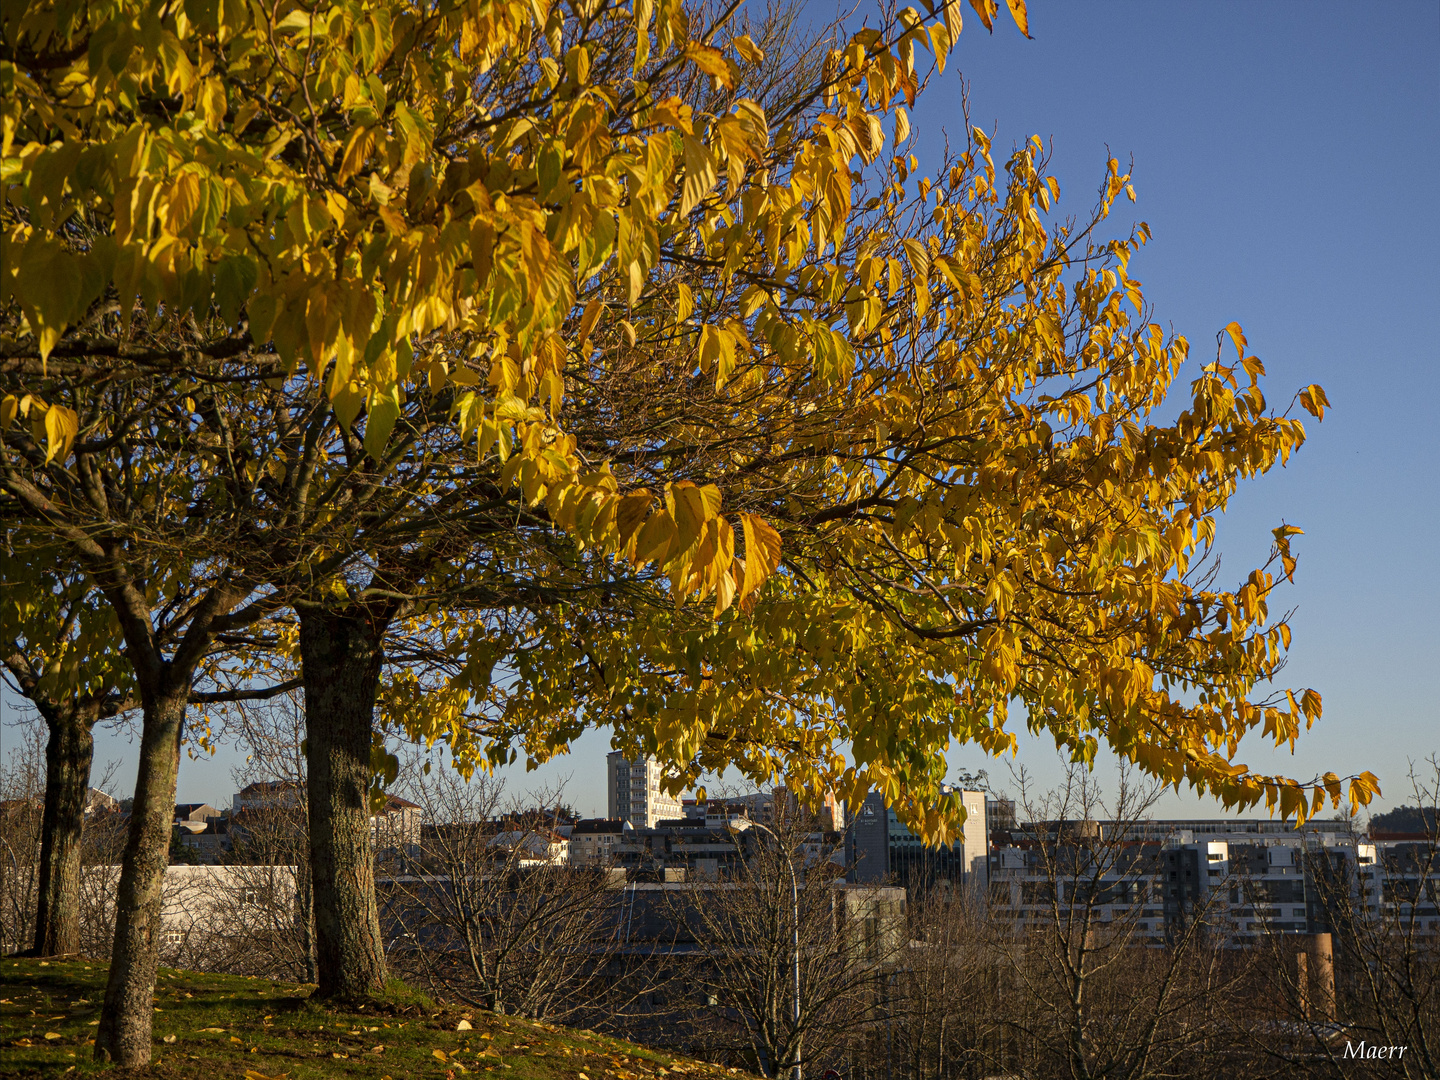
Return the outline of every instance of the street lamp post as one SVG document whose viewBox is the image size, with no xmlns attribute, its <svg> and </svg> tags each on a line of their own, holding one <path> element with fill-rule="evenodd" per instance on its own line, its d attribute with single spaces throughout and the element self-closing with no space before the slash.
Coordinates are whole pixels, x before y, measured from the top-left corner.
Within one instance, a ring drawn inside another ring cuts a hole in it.
<svg viewBox="0 0 1440 1080">
<path fill-rule="evenodd" d="M 798 883 L 792 861 L 787 857 L 785 861 L 792 887 L 793 928 L 793 1019 L 796 1044 L 792 1072 L 793 1080 L 803 1080 L 800 1050 L 801 982 L 799 927 Z M 728 820 L 727 828 L 737 835 L 751 828 L 757 828 L 772 836 L 779 847 L 783 848 L 783 843 L 775 832 L 767 826 L 747 818 L 735 817 Z"/>
</svg>

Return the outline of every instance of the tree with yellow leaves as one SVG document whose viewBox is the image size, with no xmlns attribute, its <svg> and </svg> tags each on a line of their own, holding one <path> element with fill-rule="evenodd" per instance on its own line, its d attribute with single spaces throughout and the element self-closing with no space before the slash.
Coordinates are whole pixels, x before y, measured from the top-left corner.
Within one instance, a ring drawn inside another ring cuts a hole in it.
<svg viewBox="0 0 1440 1080">
<path fill-rule="evenodd" d="M 1023 147 L 998 170 L 983 132 L 932 182 L 903 151 L 923 51 L 942 66 L 959 29 L 958 6 L 905 11 L 829 53 L 811 94 L 776 112 L 735 90 L 764 50 L 733 27 L 734 8 L 697 20 L 680 4 L 300 4 L 122 3 L 34 5 L 4 17 L 6 102 L 4 491 L 26 528 L 86 552 L 99 529 L 166 551 L 216 585 L 183 611 L 206 641 L 290 605 L 310 709 L 347 719 L 326 790 L 344 814 L 325 842 L 363 841 L 372 716 L 388 627 L 411 617 L 456 669 L 439 694 L 412 695 L 406 728 L 498 759 L 516 738 L 541 758 L 600 718 L 689 777 L 727 764 L 807 790 L 880 788 L 925 835 L 943 839 L 955 812 L 936 798 L 951 737 L 1005 751 L 1010 703 L 1085 759 L 1102 739 L 1158 777 L 1293 814 L 1342 796 L 1342 780 L 1255 776 L 1232 762 L 1243 733 L 1261 726 L 1283 744 L 1320 712 L 1314 693 L 1251 699 L 1288 647 L 1288 627 L 1268 621 L 1269 569 L 1226 592 L 1196 573 L 1235 484 L 1284 461 L 1305 437 L 1298 419 L 1269 410 L 1237 326 L 1237 363 L 1207 365 L 1174 424 L 1151 423 L 1188 350 L 1150 322 L 1128 262 L 1147 234 L 1103 241 L 1098 230 L 1129 181 L 1112 161 L 1092 219 L 1058 222 L 1038 146 Z M 133 956 L 118 950 L 96 1053 L 131 1065 L 147 1059 L 149 986 L 141 917 Z M 352 970 L 361 988 L 384 975 L 364 879 L 338 874 L 354 904 L 337 925 L 371 961 Z M 154 877 L 152 844 L 136 833 L 121 886 Z M 80 463 L 124 444 L 144 447 L 108 473 Z M 466 715 L 488 694 L 497 722 L 475 733 Z M 172 754 L 179 720 L 169 712 L 151 747 Z M 123 488 L 129 519 L 115 522 L 105 483 Z M 174 769 L 161 778 L 145 805 L 173 800 Z M 1319 415 L 1324 393 L 1309 387 L 1299 402 Z M 1367 773 L 1350 786 L 1359 803 L 1375 788 Z M 1275 559 L 1294 568 L 1283 526 Z M 127 407 L 102 407 L 114 386 Z"/>
<path fill-rule="evenodd" d="M 594 714 L 613 720 L 620 743 L 667 759 L 680 783 L 735 765 L 759 782 L 783 779 L 797 791 L 835 791 L 853 799 L 877 787 L 927 836 L 943 837 L 956 818 L 938 791 L 951 739 L 1002 752 L 1014 744 L 1005 722 L 1013 704 L 1082 760 L 1092 759 L 1100 740 L 1166 782 L 1188 783 L 1232 806 L 1266 805 L 1300 818 L 1346 795 L 1363 805 L 1375 778 L 1323 776 L 1308 786 L 1234 764 L 1239 739 L 1256 728 L 1285 746 L 1320 715 L 1315 691 L 1254 696 L 1276 672 L 1290 641 L 1289 626 L 1268 618 L 1274 568 L 1292 574 L 1291 525 L 1276 529 L 1273 559 L 1233 590 L 1216 588 L 1207 558 L 1217 517 L 1240 481 L 1286 461 L 1306 437 L 1300 419 L 1271 413 L 1258 384 L 1264 370 L 1235 324 L 1222 337 L 1236 348 L 1234 364 L 1219 354 L 1190 385 L 1191 404 L 1169 425 L 1152 422 L 1188 353 L 1188 342 L 1162 334 L 1127 268 L 1149 232 L 1107 242 L 1094 239 L 1129 182 L 1113 160 L 1089 220 L 1047 223 L 1059 185 L 1043 175 L 1038 143 L 1014 153 L 1001 180 L 981 131 L 938 183 L 908 183 L 914 159 L 889 161 L 881 190 L 831 236 L 828 259 L 805 267 L 795 288 L 771 293 L 745 280 L 747 236 L 734 230 L 689 264 L 711 278 L 676 286 L 684 316 L 700 324 L 691 354 L 672 347 L 668 319 L 615 329 L 606 364 L 634 358 L 612 403 L 608 457 L 624 488 L 653 483 L 659 473 L 710 483 L 752 528 L 741 550 L 772 544 L 780 568 L 739 611 L 630 601 L 629 619 L 577 606 L 547 623 L 523 657 L 503 709 L 540 759 L 565 746 Z M 683 531 L 641 551 L 667 570 L 656 586 L 685 581 L 665 561 L 697 536 L 704 514 L 673 497 L 668 509 Z M 834 333 L 809 342 L 803 364 L 779 362 L 793 344 L 775 312 L 800 308 Z M 1326 403 L 1319 387 L 1304 388 L 1294 403 L 1319 416 Z"/>
<path fill-rule="evenodd" d="M 418 374 L 430 389 L 449 394 L 454 429 L 506 463 L 500 479 L 584 541 L 620 551 L 645 527 L 647 544 L 676 526 L 645 492 L 620 493 L 607 470 L 587 468 L 555 421 L 563 393 L 561 364 L 603 312 L 588 303 L 569 340 L 560 333 L 578 288 L 594 267 L 619 259 L 635 302 L 657 257 L 657 215 L 675 198 L 682 223 L 716 187 L 716 161 L 752 188 L 785 190 L 756 170 L 770 139 L 763 109 L 743 98 L 696 133 L 691 104 L 653 91 L 684 70 L 733 86 L 739 66 L 711 42 L 731 11 L 696 36 L 677 3 L 646 9 L 381 4 L 324 9 L 175 8 L 145 4 L 83 9 L 62 2 L 6 13 L 4 145 L 8 174 L 4 292 L 11 328 L 5 346 L 8 509 L 70 547 L 118 611 L 147 708 L 140 786 L 121 886 L 122 917 L 96 1054 L 130 1063 L 145 1060 L 161 826 L 172 791 L 183 713 L 196 666 L 214 640 L 275 609 L 280 595 L 231 561 L 223 523 L 246 511 L 243 499 L 209 515 L 198 467 L 221 458 L 253 484 L 283 462 L 196 422 L 193 392 L 208 382 L 308 380 L 348 437 L 364 416 L 360 453 L 381 475 L 420 343 L 438 332 L 471 336 L 467 359 L 486 361 L 490 390 L 476 390 L 473 366 L 426 362 Z M 704 575 L 748 594 L 765 578 L 766 559 L 717 566 Z M 171 560 L 175 512 L 220 523 Z M 729 43 L 740 60 L 757 61 L 760 50 L 742 34 Z M 191 451 L 179 466 L 180 498 L 163 482 L 177 453 Z M 944 26 L 903 31 L 948 45 Z M 131 431 L 150 447 L 148 460 L 129 456 Z M 126 545 L 158 541 L 158 562 Z M 99 456 L 123 447 L 115 468 L 94 467 Z M 707 501 L 710 533 L 729 529 Z M 171 528 L 135 529 L 148 513 Z M 323 571 L 314 585 L 337 596 Z"/>
</svg>

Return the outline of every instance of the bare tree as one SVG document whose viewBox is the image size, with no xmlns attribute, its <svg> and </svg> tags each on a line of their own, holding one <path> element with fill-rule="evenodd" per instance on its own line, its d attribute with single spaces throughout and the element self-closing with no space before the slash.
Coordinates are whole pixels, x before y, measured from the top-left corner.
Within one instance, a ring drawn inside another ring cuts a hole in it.
<svg viewBox="0 0 1440 1080">
<path fill-rule="evenodd" d="M 45 789 L 45 745 L 40 729 L 33 724 L 18 728 L 21 735 L 17 745 L 12 746 L 6 760 L 0 763 L 0 954 L 9 954 L 28 947 L 33 939 L 38 897 L 39 876 L 38 868 Z"/>
<path fill-rule="evenodd" d="M 1257 1055 L 1270 1064 L 1309 1076 L 1412 1079 L 1440 1077 L 1440 869 L 1440 757 L 1432 756 L 1423 768 L 1410 768 L 1411 794 L 1415 803 L 1401 833 L 1350 836 L 1350 843 L 1335 851 L 1320 847 L 1306 853 L 1306 877 L 1315 918 L 1324 931 L 1297 944 L 1293 935 L 1266 934 L 1267 978 L 1258 992 L 1273 1012 L 1278 1005 L 1286 1016 L 1283 1037 L 1257 1041 Z"/>
<path fill-rule="evenodd" d="M 1019 802 L 1030 822 L 1025 849 L 1033 870 L 1021 884 L 1019 918 L 1007 919 L 1014 931 L 996 944 L 1008 964 L 1016 993 L 1004 1020 L 1015 1036 L 1007 1040 L 1020 1060 L 1005 1063 L 1029 1075 L 1125 1080 L 1182 1075 L 1195 1069 L 1203 1051 L 1213 1054 L 1203 1067 L 1224 1075 L 1223 1043 L 1216 1036 L 1227 1029 L 1227 1002 L 1242 984 L 1245 963 L 1230 945 L 1225 881 L 1191 894 L 1166 898 L 1153 891 L 1156 882 L 1168 883 L 1163 867 L 1164 844 L 1141 836 L 1138 828 L 1159 795 L 1158 786 L 1136 787 L 1128 770 L 1121 769 L 1115 800 L 1107 802 L 1090 772 L 1073 765 L 1061 789 L 1036 798 L 1022 773 Z"/>
<path fill-rule="evenodd" d="M 429 823 L 411 872 L 382 882 L 382 911 L 389 957 L 394 966 L 442 997 L 509 1014 L 561 1020 L 586 1007 L 598 983 L 615 931 L 606 870 L 569 868 L 550 808 L 560 804 L 559 792 L 540 794 L 537 808 L 527 811 L 512 803 L 502 816 L 503 784 L 480 773 L 468 780 L 444 766 L 418 775 L 407 786 Z"/>
<path fill-rule="evenodd" d="M 714 881 L 697 880 L 675 895 L 676 922 L 685 925 L 699 962 L 685 975 L 704 1001 L 694 1017 L 696 1044 L 711 1055 L 742 1060 L 769 1077 L 838 1061 L 853 1030 L 873 1020 L 889 966 L 895 962 L 904 942 L 903 889 L 844 885 L 839 879 L 842 868 L 831 858 L 840 845 L 816 840 L 816 821 L 786 799 L 775 799 L 774 829 L 749 828 L 735 837 L 744 854 L 735 872 L 722 874 Z"/>
<path fill-rule="evenodd" d="M 1002 991 L 1006 989 L 1005 970 L 994 947 L 995 932 L 985 910 L 985 897 L 975 889 L 939 882 L 909 898 L 906 947 L 894 963 L 885 998 L 883 1024 L 872 1025 L 855 1049 L 873 1064 L 884 1063 L 884 1072 L 921 1080 L 989 1075 L 996 1072 L 1002 1057 Z"/>
<path fill-rule="evenodd" d="M 224 708 L 224 733 L 249 751 L 245 764 L 232 774 L 238 790 L 255 783 L 286 795 L 270 799 L 264 807 L 235 813 L 229 823 L 231 850 L 228 861 L 235 865 L 294 866 L 295 904 L 292 934 L 275 942 L 284 954 L 275 960 L 300 982 L 317 982 L 314 898 L 310 859 L 304 708 L 298 694 L 290 693 L 268 701 L 232 703 Z"/>
</svg>

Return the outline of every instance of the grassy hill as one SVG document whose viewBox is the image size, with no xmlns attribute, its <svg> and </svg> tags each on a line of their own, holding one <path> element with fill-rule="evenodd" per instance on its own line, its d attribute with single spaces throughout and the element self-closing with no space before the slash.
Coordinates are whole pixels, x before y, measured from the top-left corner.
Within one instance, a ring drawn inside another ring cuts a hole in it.
<svg viewBox="0 0 1440 1080">
<path fill-rule="evenodd" d="M 480 1012 L 445 1009 L 400 992 L 387 1004 L 348 1009 L 310 1000 L 308 987 L 251 978 L 161 969 L 155 993 L 155 1055 L 151 1067 L 126 1077 L 220 1080 L 307 1080 L 445 1078 L 488 1074 L 508 1080 L 645 1080 L 673 1076 L 704 1078 L 735 1077 L 738 1071 L 670 1056 L 601 1035 Z M 94 1031 L 104 990 L 105 965 L 81 960 L 48 961 L 2 958 L 0 968 L 0 1073 L 7 1077 L 55 1077 L 110 1072 L 92 1061 Z"/>
</svg>

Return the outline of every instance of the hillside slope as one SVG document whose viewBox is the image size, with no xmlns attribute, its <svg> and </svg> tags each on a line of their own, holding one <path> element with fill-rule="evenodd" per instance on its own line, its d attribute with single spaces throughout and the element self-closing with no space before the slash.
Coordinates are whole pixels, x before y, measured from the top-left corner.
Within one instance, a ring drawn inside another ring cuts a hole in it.
<svg viewBox="0 0 1440 1080">
<path fill-rule="evenodd" d="M 485 1073 L 508 1080 L 639 1080 L 675 1076 L 703 1078 L 736 1077 L 744 1074 L 705 1063 L 682 1059 L 600 1035 L 481 1012 L 437 1008 L 425 1000 L 399 997 L 390 1004 L 349 1009 L 309 1000 L 310 988 L 260 979 L 161 969 L 155 993 L 155 1058 L 148 1070 L 125 1074 L 128 1079 L 203 1080 L 350 1080 L 429 1078 L 444 1080 Z M 0 1075 L 21 1078 L 114 1073 L 91 1060 L 93 1036 L 104 991 L 105 965 L 83 960 L 41 960 L 0 958 Z"/>
</svg>

